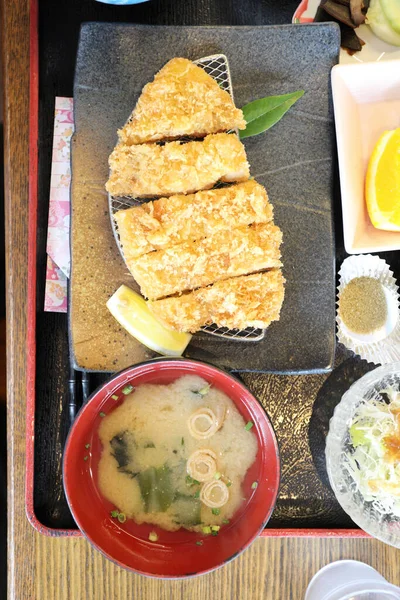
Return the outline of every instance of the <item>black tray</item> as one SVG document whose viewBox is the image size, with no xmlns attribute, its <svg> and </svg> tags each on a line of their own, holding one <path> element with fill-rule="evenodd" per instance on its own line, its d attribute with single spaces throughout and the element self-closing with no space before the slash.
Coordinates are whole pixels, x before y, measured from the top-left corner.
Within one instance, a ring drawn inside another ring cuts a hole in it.
<svg viewBox="0 0 400 600">
<path fill-rule="evenodd" d="M 39 163 L 39 200 L 37 220 L 37 308 L 34 467 L 34 472 L 27 475 L 32 478 L 33 512 L 30 517 L 38 529 L 50 535 L 73 535 L 77 530 L 66 503 L 62 486 L 62 451 L 69 426 L 68 388 L 69 366 L 67 315 L 43 312 L 46 257 L 46 241 L 54 107 L 54 96 L 71 96 L 77 39 L 81 20 L 99 20 L 155 23 L 228 24 L 264 24 L 290 21 L 298 0 L 280 3 L 246 0 L 236 3 L 212 0 L 200 4 L 195 0 L 154 0 L 136 7 L 109 7 L 91 0 L 67 0 L 55 3 L 50 0 L 41 0 L 39 4 L 40 62 Z M 334 407 L 351 383 L 373 367 L 338 346 L 336 356 L 336 369 L 329 375 L 280 376 L 246 373 L 241 378 L 264 405 L 276 430 L 282 458 L 282 481 L 277 505 L 266 531 L 277 535 L 308 534 L 310 529 L 340 535 L 349 535 L 348 528 L 354 528 L 352 521 L 341 509 L 328 485 L 324 460 L 324 443 L 329 419 Z M 335 210 L 337 261 L 339 267 L 345 256 L 341 234 L 341 216 L 337 193 Z M 400 277 L 400 252 L 380 254 L 391 265 L 396 277 Z M 90 391 L 94 390 L 108 375 L 90 374 Z M 66 18 L 60 19 L 60 4 Z"/>
</svg>

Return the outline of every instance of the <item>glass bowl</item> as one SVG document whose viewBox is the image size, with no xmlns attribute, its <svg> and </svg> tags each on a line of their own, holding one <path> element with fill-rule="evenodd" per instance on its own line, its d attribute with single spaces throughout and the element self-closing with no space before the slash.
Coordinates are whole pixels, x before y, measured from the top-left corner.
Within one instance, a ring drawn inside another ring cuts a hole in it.
<svg viewBox="0 0 400 600">
<path fill-rule="evenodd" d="M 354 480 L 346 468 L 346 455 L 348 451 L 350 442 L 349 429 L 353 418 L 363 400 L 368 400 L 379 397 L 379 392 L 391 387 L 396 390 L 400 390 L 400 362 L 380 367 L 370 372 L 353 384 L 343 396 L 340 402 L 335 409 L 329 428 L 326 443 L 326 463 L 330 483 L 337 499 L 343 509 L 359 527 L 372 536 L 395 547 L 400 548 L 400 517 L 381 513 L 379 501 L 366 501 L 358 489 Z"/>
</svg>

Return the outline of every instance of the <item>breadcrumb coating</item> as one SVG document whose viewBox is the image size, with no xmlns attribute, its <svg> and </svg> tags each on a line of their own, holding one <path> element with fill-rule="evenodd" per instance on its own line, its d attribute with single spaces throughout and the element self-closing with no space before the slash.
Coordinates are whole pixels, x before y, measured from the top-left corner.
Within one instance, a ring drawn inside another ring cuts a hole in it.
<svg viewBox="0 0 400 600">
<path fill-rule="evenodd" d="M 265 188 L 253 180 L 227 187 L 199 192 L 193 195 L 177 195 L 148 202 L 138 206 L 117 212 L 114 216 L 117 223 L 120 240 L 127 261 L 154 250 L 164 249 L 189 240 L 197 240 L 223 230 L 229 230 L 254 223 L 269 222 L 273 217 L 273 208 L 269 201 Z"/>
<path fill-rule="evenodd" d="M 230 329 L 244 329 L 248 327 L 265 328 L 269 326 L 271 322 L 279 320 L 280 312 L 284 297 L 284 286 L 285 280 L 280 269 L 273 269 L 269 271 L 224 280 L 207 287 L 179 296 L 167 298 L 148 303 L 149 307 L 160 321 L 166 326 L 175 330 L 194 333 L 204 326 L 214 323 L 220 327 L 226 327 Z"/>
<path fill-rule="evenodd" d="M 146 85 L 128 122 L 119 132 L 120 142 L 129 145 L 168 139 L 174 139 L 185 136 L 203 137 L 207 134 L 222 132 L 237 128 L 243 130 L 246 126 L 242 111 L 235 106 L 229 93 L 220 88 L 217 82 L 200 67 L 185 58 L 174 58 L 167 63 L 156 75 L 153 81 Z"/>
<path fill-rule="evenodd" d="M 209 237 L 196 241 L 190 241 L 165 249 L 146 254 L 127 263 L 144 296 L 153 300 L 184 291 L 206 286 L 217 281 L 270 268 L 281 266 L 280 258 L 281 230 L 273 224 L 261 223 L 234 229 L 230 231 L 220 231 Z"/>
<path fill-rule="evenodd" d="M 192 193 L 213 187 L 218 181 L 227 182 L 244 181 L 249 178 L 249 169 L 244 146 L 235 134 L 217 134 L 208 136 L 202 141 L 195 141 L 184 143 L 178 141 L 166 143 L 165 145 L 147 144 L 129 146 L 119 143 L 110 155 L 109 162 L 111 174 L 106 186 L 107 191 L 114 196 L 150 197 Z"/>
</svg>

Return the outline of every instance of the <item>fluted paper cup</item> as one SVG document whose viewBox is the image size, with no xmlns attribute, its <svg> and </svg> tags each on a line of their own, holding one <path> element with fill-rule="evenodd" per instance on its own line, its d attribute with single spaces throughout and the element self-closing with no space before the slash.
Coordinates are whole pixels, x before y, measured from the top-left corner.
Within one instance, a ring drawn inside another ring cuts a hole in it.
<svg viewBox="0 0 400 600">
<path fill-rule="evenodd" d="M 337 335 L 338 341 L 367 361 L 379 365 L 389 364 L 400 360 L 400 319 L 398 287 L 388 264 L 377 256 L 367 255 L 354 255 L 344 260 L 339 273 L 339 282 L 336 320 L 337 324 Z M 376 279 L 382 284 L 387 304 L 387 316 L 385 324 L 380 328 L 368 334 L 358 334 L 351 331 L 344 323 L 339 314 L 339 300 L 344 289 L 352 279 L 358 277 L 370 277 Z"/>
</svg>

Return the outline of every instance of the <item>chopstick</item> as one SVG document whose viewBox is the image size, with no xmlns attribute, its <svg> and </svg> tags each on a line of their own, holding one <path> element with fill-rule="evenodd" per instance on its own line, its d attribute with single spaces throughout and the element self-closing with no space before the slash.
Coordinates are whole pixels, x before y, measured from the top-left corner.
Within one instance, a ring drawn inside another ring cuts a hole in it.
<svg viewBox="0 0 400 600">
<path fill-rule="evenodd" d="M 75 419 L 78 410 L 77 401 L 77 372 L 71 365 L 68 382 L 69 401 L 68 399 L 69 422 L 69 426 L 71 427 Z M 82 398 L 82 405 L 85 405 L 87 401 L 90 394 L 90 380 L 89 375 L 85 370 L 81 374 Z"/>
<path fill-rule="evenodd" d="M 81 375 L 82 377 L 82 405 L 85 405 L 87 401 L 90 394 L 90 380 L 89 375 L 87 371 L 82 371 Z"/>
<path fill-rule="evenodd" d="M 77 411 L 76 392 L 76 372 L 74 368 L 70 366 L 69 378 L 68 383 L 69 398 L 68 403 L 69 418 L 69 422 L 70 428 L 74 422 Z"/>
</svg>

